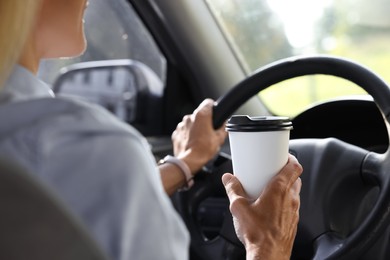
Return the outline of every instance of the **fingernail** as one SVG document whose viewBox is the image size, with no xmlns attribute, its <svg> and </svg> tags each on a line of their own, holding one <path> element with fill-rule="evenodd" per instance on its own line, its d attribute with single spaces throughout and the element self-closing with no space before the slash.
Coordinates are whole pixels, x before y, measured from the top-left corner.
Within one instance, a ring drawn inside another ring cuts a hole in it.
<svg viewBox="0 0 390 260">
<path fill-rule="evenodd" d="M 222 177 L 222 182 L 225 187 L 227 183 L 232 179 L 232 175 L 228 173 L 225 173 Z"/>
</svg>

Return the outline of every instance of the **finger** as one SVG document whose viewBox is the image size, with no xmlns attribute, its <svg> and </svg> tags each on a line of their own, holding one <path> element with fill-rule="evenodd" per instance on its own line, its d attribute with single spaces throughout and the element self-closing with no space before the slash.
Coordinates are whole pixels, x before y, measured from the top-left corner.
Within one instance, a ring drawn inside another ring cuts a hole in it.
<svg viewBox="0 0 390 260">
<path fill-rule="evenodd" d="M 301 178 L 298 177 L 298 178 L 294 183 L 291 189 L 292 192 L 296 194 L 299 194 L 301 190 L 302 184 Z"/>
<path fill-rule="evenodd" d="M 220 132 L 225 134 L 226 133 L 227 135 L 227 131 L 225 130 L 227 121 L 225 121 L 219 128 L 215 129 L 214 130 L 218 132 Z"/>
<path fill-rule="evenodd" d="M 217 102 L 213 101 L 215 100 L 209 99 L 208 98 L 208 102 L 212 102 L 210 103 L 211 105 L 210 111 L 211 113 L 211 117 L 213 117 L 213 111 L 214 111 L 213 109 L 216 104 L 217 106 Z M 218 131 L 222 131 L 226 132 L 225 129 L 225 128 L 227 121 L 226 121 L 217 129 L 214 130 Z"/>
<path fill-rule="evenodd" d="M 181 123 L 180 122 L 179 125 L 181 124 L 181 125 L 182 127 L 187 126 L 189 126 L 192 122 L 192 115 L 185 115 L 183 118 Z"/>
<path fill-rule="evenodd" d="M 222 145 L 225 141 L 227 137 L 227 133 L 225 132 L 218 132 L 217 135 L 219 139 L 218 140 L 220 145 Z"/>
<path fill-rule="evenodd" d="M 296 212 L 299 212 L 300 206 L 300 196 L 301 184 L 301 180 L 302 179 L 298 178 L 292 187 L 290 191 L 291 196 L 292 210 Z"/>
<path fill-rule="evenodd" d="M 205 99 L 194 111 L 195 114 L 200 112 L 202 111 L 204 113 L 211 113 L 214 102 L 212 99 Z"/>
<path fill-rule="evenodd" d="M 173 131 L 173 132 L 171 136 L 171 139 L 174 140 L 176 138 L 177 134 L 177 130 Z"/>
<path fill-rule="evenodd" d="M 278 180 L 287 183 L 287 188 L 290 189 L 291 187 L 299 177 L 302 174 L 303 170 L 302 166 L 300 165 L 298 161 L 293 155 L 289 154 L 288 161 L 287 163 L 282 169 L 276 177 L 280 179 Z"/>
<path fill-rule="evenodd" d="M 222 182 L 227 192 L 228 197 L 231 197 L 228 195 L 236 194 L 237 192 L 236 193 L 237 189 L 239 194 L 240 193 L 240 189 L 238 179 L 236 182 L 236 177 L 230 173 L 224 173 L 222 177 Z M 241 189 L 242 191 L 242 186 Z"/>
<path fill-rule="evenodd" d="M 218 130 L 214 130 L 214 132 L 221 144 L 222 143 L 224 142 L 226 138 L 228 133 L 226 132 L 224 128 Z"/>
<path fill-rule="evenodd" d="M 237 178 L 233 175 L 230 173 L 225 173 L 222 177 L 222 182 L 224 186 L 229 199 L 231 202 L 231 199 L 233 199 L 237 197 L 246 197 L 246 194 L 241 184 Z"/>
<path fill-rule="evenodd" d="M 228 197 L 230 202 L 230 210 L 233 215 L 238 217 L 240 215 L 241 209 L 247 205 L 249 203 L 247 197 L 246 199 L 246 194 L 241 185 L 238 179 L 233 175 L 229 173 L 225 173 L 222 177 L 222 182 L 225 188 Z"/>
</svg>

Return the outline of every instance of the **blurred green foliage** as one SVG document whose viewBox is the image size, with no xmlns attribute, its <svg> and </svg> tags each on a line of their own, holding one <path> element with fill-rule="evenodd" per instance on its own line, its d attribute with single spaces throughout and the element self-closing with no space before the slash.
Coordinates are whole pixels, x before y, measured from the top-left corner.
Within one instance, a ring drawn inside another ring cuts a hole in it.
<svg viewBox="0 0 390 260">
<path fill-rule="evenodd" d="M 309 25 L 313 30 L 311 45 L 297 47 L 290 44 L 286 30 L 286 22 L 281 15 L 270 8 L 269 2 L 274 1 L 282 2 L 283 0 L 224 0 L 207 0 L 211 9 L 220 23 L 237 54 L 248 74 L 260 67 L 276 60 L 294 55 L 305 54 L 329 54 L 339 56 L 353 60 L 367 67 L 382 77 L 385 81 L 390 83 L 390 19 L 386 11 L 390 5 L 390 0 L 341 0 L 327 1 L 321 12 L 321 16 L 316 21 Z M 344 80 L 328 76 L 307 76 L 286 81 L 273 86 L 261 92 L 259 96 L 269 109 L 271 113 L 293 117 L 308 107 L 316 103 L 343 96 L 360 95 L 367 94 L 360 87 Z M 302 6 L 300 15 L 294 14 L 296 19 L 305 19 L 309 10 Z M 298 6 L 306 1 L 296 1 Z M 288 10 L 282 10 L 284 15 L 288 14 Z M 289 26 L 290 34 L 295 32 Z M 298 34 L 301 28 L 294 28 Z M 306 21 L 310 20 L 308 15 Z"/>
</svg>

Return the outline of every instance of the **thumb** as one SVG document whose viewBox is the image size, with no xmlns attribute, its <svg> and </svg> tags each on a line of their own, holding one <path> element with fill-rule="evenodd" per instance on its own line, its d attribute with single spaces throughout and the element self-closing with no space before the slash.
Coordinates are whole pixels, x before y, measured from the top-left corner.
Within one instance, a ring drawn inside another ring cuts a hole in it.
<svg viewBox="0 0 390 260">
<path fill-rule="evenodd" d="M 204 111 L 206 114 L 206 112 L 211 114 L 212 112 L 212 108 L 214 104 L 214 100 L 208 98 L 208 99 L 203 100 L 203 101 L 194 111 L 194 113 L 199 113 L 197 112 Z"/>
<path fill-rule="evenodd" d="M 225 173 L 222 177 L 222 182 L 224 186 L 229 199 L 231 202 L 238 197 L 246 197 L 246 194 L 241 184 L 237 178 L 233 175 L 230 173 Z"/>
</svg>

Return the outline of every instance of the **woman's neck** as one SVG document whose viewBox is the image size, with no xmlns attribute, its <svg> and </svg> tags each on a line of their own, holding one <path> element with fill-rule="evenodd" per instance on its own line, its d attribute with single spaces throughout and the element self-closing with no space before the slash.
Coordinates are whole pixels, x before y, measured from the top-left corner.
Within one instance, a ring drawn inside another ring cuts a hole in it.
<svg viewBox="0 0 390 260">
<path fill-rule="evenodd" d="M 19 59 L 18 64 L 24 67 L 30 71 L 34 74 L 37 74 L 39 68 L 40 60 L 40 55 L 39 55 L 34 43 L 36 41 L 33 41 L 29 39 L 26 43 L 21 54 Z"/>
</svg>

